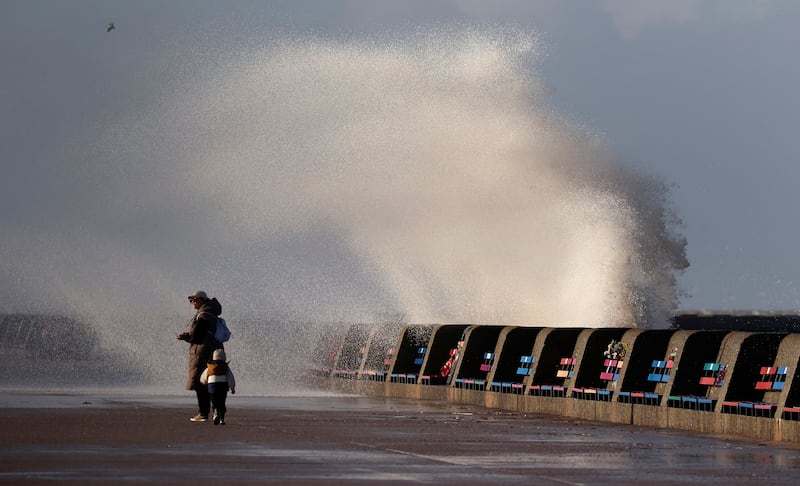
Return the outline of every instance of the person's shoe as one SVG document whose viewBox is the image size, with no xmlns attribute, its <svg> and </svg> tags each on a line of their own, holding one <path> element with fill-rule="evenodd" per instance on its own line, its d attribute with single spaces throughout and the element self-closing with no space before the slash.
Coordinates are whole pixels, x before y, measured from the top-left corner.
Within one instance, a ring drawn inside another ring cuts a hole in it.
<svg viewBox="0 0 800 486">
<path fill-rule="evenodd" d="M 199 414 L 195 416 L 191 418 L 190 417 L 190 421 L 195 422 L 204 422 L 208 420 L 208 417 L 201 414 Z"/>
<path fill-rule="evenodd" d="M 218 425 L 222 423 L 222 420 L 220 416 L 215 414 L 213 418 L 213 423 L 214 425 Z"/>
<path fill-rule="evenodd" d="M 225 423 L 224 418 L 220 417 L 219 419 L 219 423 L 220 425 L 224 425 Z"/>
</svg>

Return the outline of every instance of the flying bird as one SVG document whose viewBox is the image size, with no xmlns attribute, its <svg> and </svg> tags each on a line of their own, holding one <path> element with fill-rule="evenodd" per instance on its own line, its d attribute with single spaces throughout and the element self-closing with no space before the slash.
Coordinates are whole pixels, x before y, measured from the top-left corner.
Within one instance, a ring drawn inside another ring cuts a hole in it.
<svg viewBox="0 0 800 486">
<path fill-rule="evenodd" d="M 110 22 L 107 26 L 107 32 L 109 32 L 114 29 L 115 29 L 115 26 L 113 22 Z"/>
</svg>

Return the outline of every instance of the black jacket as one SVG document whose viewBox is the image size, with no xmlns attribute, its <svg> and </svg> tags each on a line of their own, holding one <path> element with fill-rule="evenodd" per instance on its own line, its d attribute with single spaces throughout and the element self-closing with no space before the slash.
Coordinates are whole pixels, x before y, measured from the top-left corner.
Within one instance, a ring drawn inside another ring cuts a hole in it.
<svg viewBox="0 0 800 486">
<path fill-rule="evenodd" d="M 204 303 L 197 311 L 196 315 L 192 322 L 189 333 L 190 336 L 188 340 L 191 344 L 214 344 L 217 342 L 213 339 L 213 335 L 216 330 L 216 325 L 217 317 L 221 314 L 222 310 L 221 305 L 216 298 L 212 298 Z M 208 342 L 209 339 L 214 342 Z"/>
<path fill-rule="evenodd" d="M 198 310 L 191 323 L 189 331 L 178 336 L 191 344 L 189 351 L 189 371 L 186 389 L 193 390 L 200 386 L 200 376 L 207 363 L 211 358 L 214 349 L 221 348 L 222 344 L 214 339 L 213 334 L 216 329 L 216 319 L 222 313 L 221 305 L 215 297 L 204 303 Z"/>
</svg>

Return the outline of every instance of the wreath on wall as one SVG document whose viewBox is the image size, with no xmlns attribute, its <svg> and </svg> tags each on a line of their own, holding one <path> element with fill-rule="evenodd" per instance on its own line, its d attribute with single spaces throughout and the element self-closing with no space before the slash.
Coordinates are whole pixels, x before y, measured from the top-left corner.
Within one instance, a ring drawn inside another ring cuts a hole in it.
<svg viewBox="0 0 800 486">
<path fill-rule="evenodd" d="M 611 359 L 621 359 L 625 357 L 626 353 L 626 347 L 624 343 L 612 339 L 607 348 L 603 353 L 606 358 Z"/>
</svg>

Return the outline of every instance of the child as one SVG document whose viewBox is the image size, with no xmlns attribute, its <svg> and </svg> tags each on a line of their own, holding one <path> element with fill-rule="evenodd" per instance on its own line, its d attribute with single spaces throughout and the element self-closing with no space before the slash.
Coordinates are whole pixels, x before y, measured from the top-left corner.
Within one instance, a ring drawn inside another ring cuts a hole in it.
<svg viewBox="0 0 800 486">
<path fill-rule="evenodd" d="M 208 386 L 208 390 L 214 410 L 213 423 L 216 425 L 224 424 L 224 420 L 226 409 L 225 403 L 228 390 L 235 395 L 235 381 L 234 376 L 228 365 L 224 349 L 216 349 L 213 353 L 212 360 L 208 362 L 207 368 L 203 372 L 200 378 L 201 383 Z"/>
</svg>

